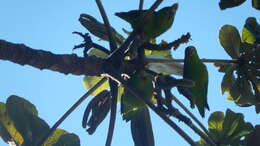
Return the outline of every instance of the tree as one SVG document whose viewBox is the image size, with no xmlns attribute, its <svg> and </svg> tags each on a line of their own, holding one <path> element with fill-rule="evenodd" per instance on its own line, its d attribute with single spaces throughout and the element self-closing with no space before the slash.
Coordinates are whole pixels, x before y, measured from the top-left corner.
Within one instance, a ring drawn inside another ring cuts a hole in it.
<svg viewBox="0 0 260 146">
<path fill-rule="evenodd" d="M 179 37 L 178 35 L 176 38 Z M 182 31 L 182 33 L 183 33 L 183 32 Z M 171 41 L 172 41 L 172 40 L 171 39 Z M 95 62 L 96 62 L 96 61 L 95 60 Z"/>
</svg>

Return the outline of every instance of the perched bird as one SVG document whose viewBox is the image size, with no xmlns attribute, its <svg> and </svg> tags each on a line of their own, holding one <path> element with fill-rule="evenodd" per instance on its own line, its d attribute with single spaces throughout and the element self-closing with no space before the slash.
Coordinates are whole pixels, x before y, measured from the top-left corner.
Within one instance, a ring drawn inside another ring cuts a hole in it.
<svg viewBox="0 0 260 146">
<path fill-rule="evenodd" d="M 188 88 L 192 95 L 193 105 L 192 107 L 194 108 L 194 104 L 196 105 L 198 109 L 201 116 L 204 117 L 205 115 L 205 109 L 206 107 L 209 111 L 209 107 L 207 101 L 208 81 L 208 72 L 206 66 L 203 64 L 198 55 L 195 47 L 191 46 L 190 46 L 186 48 L 185 52 L 184 67 L 183 78 L 185 79 L 189 79 L 195 82 L 195 86 Z"/>
<path fill-rule="evenodd" d="M 178 8 L 178 4 L 176 3 L 171 6 L 167 7 L 165 7 L 156 12 L 153 12 L 151 15 L 141 28 L 141 34 L 146 36 L 148 40 L 154 38 L 158 37 L 160 35 L 165 32 L 172 26 L 176 12 Z M 114 14 L 117 16 L 121 18 L 130 23 L 133 29 L 137 26 L 143 15 L 147 10 L 131 10 L 133 11 L 125 12 L 121 12 Z"/>
<path fill-rule="evenodd" d="M 260 43 L 260 26 L 257 22 L 256 18 L 254 17 L 248 17 L 246 20 L 245 24 L 242 31 L 242 40 L 245 42 L 252 44 L 256 43 Z"/>
</svg>

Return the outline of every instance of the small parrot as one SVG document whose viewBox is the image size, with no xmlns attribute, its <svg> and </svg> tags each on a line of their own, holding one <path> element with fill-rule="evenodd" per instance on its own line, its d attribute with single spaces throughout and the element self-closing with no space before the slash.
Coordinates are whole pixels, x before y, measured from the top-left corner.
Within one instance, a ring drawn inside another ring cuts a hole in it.
<svg viewBox="0 0 260 146">
<path fill-rule="evenodd" d="M 146 22 L 141 28 L 141 34 L 145 36 L 148 40 L 151 39 L 158 37 L 160 35 L 165 32 L 172 26 L 176 12 L 178 8 L 178 3 L 176 3 L 171 6 L 167 7 L 165 7 L 156 12 L 153 12 Z M 142 15 L 148 10 L 131 10 L 133 11 L 125 12 L 121 12 L 114 14 L 117 16 L 121 18 L 130 23 L 133 29 L 136 28 L 137 25 L 142 18 Z"/>
<path fill-rule="evenodd" d="M 205 115 L 205 109 L 206 107 L 209 111 L 209 107 L 207 101 L 208 81 L 208 72 L 206 66 L 203 64 L 198 55 L 195 47 L 191 46 L 190 46 L 186 48 L 185 52 L 184 67 L 183 78 L 192 80 L 195 82 L 195 86 L 188 88 L 192 95 L 192 98 L 193 102 L 192 106 L 194 109 L 194 104 L 196 105 L 198 109 L 201 116 L 204 117 Z"/>
<path fill-rule="evenodd" d="M 242 31 L 242 40 L 245 42 L 252 44 L 256 43 L 260 43 L 260 26 L 257 22 L 256 18 L 254 17 L 248 17 L 246 20 L 245 24 Z"/>
</svg>

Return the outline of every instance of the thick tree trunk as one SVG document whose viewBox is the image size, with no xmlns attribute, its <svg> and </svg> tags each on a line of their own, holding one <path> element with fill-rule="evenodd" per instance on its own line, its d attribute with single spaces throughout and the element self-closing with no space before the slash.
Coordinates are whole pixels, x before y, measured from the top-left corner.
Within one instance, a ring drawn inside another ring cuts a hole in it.
<svg viewBox="0 0 260 146">
<path fill-rule="evenodd" d="M 32 66 L 41 70 L 44 69 L 48 69 L 54 71 L 55 71 L 66 74 L 83 75 L 98 75 L 102 73 L 102 71 L 104 60 L 99 58 L 94 57 L 94 56 L 86 58 L 80 57 L 74 54 L 54 54 L 50 52 L 41 50 L 36 50 L 26 46 L 23 44 L 17 44 L 9 42 L 4 40 L 0 40 L 0 59 L 2 60 L 6 60 L 22 65 L 28 65 Z"/>
</svg>

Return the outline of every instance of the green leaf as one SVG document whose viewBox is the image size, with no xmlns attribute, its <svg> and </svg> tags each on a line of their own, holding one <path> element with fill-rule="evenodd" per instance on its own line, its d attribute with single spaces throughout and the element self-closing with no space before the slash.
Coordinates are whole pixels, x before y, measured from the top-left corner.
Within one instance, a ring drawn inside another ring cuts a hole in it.
<svg viewBox="0 0 260 146">
<path fill-rule="evenodd" d="M 124 89 L 123 85 L 120 85 L 118 89 L 118 93 L 117 98 L 118 98 L 118 102 L 122 101 L 121 100 L 122 94 L 123 96 Z"/>
<path fill-rule="evenodd" d="M 257 104 L 257 100 L 256 102 L 255 97 L 252 91 L 253 91 L 249 82 L 246 78 L 242 78 L 241 80 L 243 88 L 242 86 L 242 89 L 244 89 L 239 91 L 241 91 L 241 95 L 238 100 L 237 99 L 235 103 L 239 106 L 248 106 Z"/>
<path fill-rule="evenodd" d="M 229 109 L 227 109 L 223 125 L 223 130 L 226 135 L 227 136 L 231 136 L 237 127 L 240 120 L 241 120 L 240 117 L 237 116 L 236 113 L 235 113 Z"/>
<path fill-rule="evenodd" d="M 239 52 L 241 43 L 241 39 L 238 31 L 234 26 L 230 25 L 226 25 L 222 26 L 219 32 L 219 39 L 220 43 L 225 50 L 231 57 L 231 58 L 236 59 L 239 57 Z"/>
<path fill-rule="evenodd" d="M 258 0 L 252 0 L 252 7 L 253 7 L 258 10 L 260 10 L 260 1 Z"/>
<path fill-rule="evenodd" d="M 66 134 L 62 134 L 64 135 L 60 136 L 59 140 L 52 146 L 80 146 L 80 140 L 78 136 L 72 133 L 68 133 Z"/>
<path fill-rule="evenodd" d="M 8 98 L 6 104 L 8 108 L 9 104 L 11 106 L 18 109 L 22 109 L 25 112 L 27 112 L 33 115 L 36 115 L 37 117 L 38 113 L 38 112 L 35 106 L 31 103 L 25 99 L 21 97 L 13 95 Z"/>
<path fill-rule="evenodd" d="M 0 124 L 0 136 L 3 140 L 3 141 L 7 143 L 9 141 L 12 139 L 11 136 L 8 131 L 5 127 L 1 121 Z"/>
<path fill-rule="evenodd" d="M 4 140 L 5 139 L 11 140 L 9 139 L 8 139 L 8 135 L 18 144 L 20 145 L 24 142 L 23 138 L 16 128 L 15 127 L 12 120 L 10 118 L 8 114 L 6 109 L 6 105 L 4 103 L 0 102 L 0 122 L 2 127 L 1 130 L 2 128 L 1 136 Z M 7 134 L 4 132 L 8 132 L 8 134 L 7 136 Z M 2 137 L 3 136 L 5 137 Z"/>
<path fill-rule="evenodd" d="M 67 134 L 67 131 L 66 131 L 62 129 L 59 129 L 59 128 L 55 130 L 48 138 L 43 145 L 44 146 L 51 146 L 57 142 L 62 135 Z"/>
<path fill-rule="evenodd" d="M 104 24 L 100 22 L 93 17 L 87 14 L 81 14 L 79 20 L 82 25 L 90 32 L 94 35 L 100 38 L 100 39 L 108 41 L 108 35 Z M 121 35 L 112 27 L 111 26 L 111 31 L 114 36 L 115 36 L 115 41 L 116 39 L 117 44 L 122 44 L 122 42 L 126 39 Z"/>
<path fill-rule="evenodd" d="M 83 79 L 83 83 L 87 90 L 88 90 L 93 87 L 96 83 L 102 79 L 102 77 L 94 76 L 85 76 Z M 92 48 L 94 49 L 91 49 L 88 53 L 89 56 L 97 56 L 95 57 L 106 59 L 109 55 L 102 51 L 98 49 Z M 107 80 L 104 84 L 103 84 L 92 93 L 93 96 L 96 96 L 97 95 L 104 90 L 109 88 L 109 85 Z"/>
<path fill-rule="evenodd" d="M 229 93 L 233 102 L 234 100 L 236 102 L 241 96 L 241 90 L 240 81 L 239 80 L 241 79 L 235 79 L 235 80 L 231 85 L 229 92 Z"/>
<path fill-rule="evenodd" d="M 250 130 L 251 132 L 253 128 L 251 124 L 249 123 L 245 123 L 244 118 L 244 116 L 240 113 L 235 113 L 229 109 L 227 109 L 223 125 L 223 131 L 228 139 L 228 140 L 233 141 L 239 141 L 241 137 L 246 135 L 250 133 Z"/>
<path fill-rule="evenodd" d="M 233 140 L 240 139 L 242 137 L 247 135 L 252 131 L 253 127 L 251 123 L 245 123 L 244 120 L 241 120 L 238 127 L 235 131 L 231 138 Z"/>
<path fill-rule="evenodd" d="M 102 79 L 102 77 L 92 76 L 85 76 L 83 80 L 83 84 L 84 84 L 87 90 L 88 90 L 93 87 L 96 83 Z M 107 81 L 103 84 L 92 93 L 93 96 L 96 96 L 97 95 L 104 90 L 108 89 L 109 87 L 108 81 Z"/>
<path fill-rule="evenodd" d="M 220 0 L 219 5 L 220 9 L 223 10 L 227 8 L 237 7 L 238 6 L 245 2 L 247 0 Z"/>
<path fill-rule="evenodd" d="M 24 140 L 24 145 L 36 145 L 36 144 L 39 140 L 49 129 L 49 128 L 48 124 L 37 116 L 38 113 L 35 106 L 28 101 L 20 97 L 16 96 L 13 95 L 8 98 L 6 103 L 7 111 L 10 117 L 13 122 L 15 127 L 21 134 Z"/>
<path fill-rule="evenodd" d="M 152 129 L 152 125 L 150 116 L 148 108 L 145 106 L 138 111 L 135 116 L 131 121 L 131 130 L 133 141 L 134 139 L 135 146 L 154 146 L 154 137 Z"/>
<path fill-rule="evenodd" d="M 224 94 L 226 92 L 230 92 L 231 87 L 234 83 L 235 82 L 235 78 L 233 74 L 234 69 L 230 68 L 226 71 L 226 72 L 222 80 L 221 85 L 222 94 Z"/>
<path fill-rule="evenodd" d="M 222 112 L 215 112 L 211 114 L 208 120 L 208 125 L 209 129 L 214 129 L 220 131 L 223 129 L 222 127 L 224 119 L 224 113 Z"/>
<path fill-rule="evenodd" d="M 223 113 L 221 112 L 215 112 L 211 114 L 208 120 L 209 128 L 209 133 L 216 143 L 220 146 L 244 146 L 245 144 L 243 137 L 247 137 L 249 133 L 253 130 L 253 128 L 252 124 L 244 121 L 244 117 L 243 114 L 234 112 L 229 109 L 226 110 L 225 118 Z M 201 140 L 196 143 L 198 143 L 203 146 L 207 145 L 204 140 Z"/>
<path fill-rule="evenodd" d="M 80 141 L 77 135 L 68 133 L 68 132 L 62 129 L 59 129 L 59 128 L 55 130 L 52 135 L 48 137 L 48 138 L 43 145 L 44 146 L 80 146 Z"/>
</svg>

